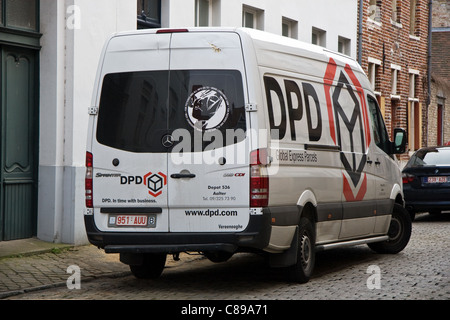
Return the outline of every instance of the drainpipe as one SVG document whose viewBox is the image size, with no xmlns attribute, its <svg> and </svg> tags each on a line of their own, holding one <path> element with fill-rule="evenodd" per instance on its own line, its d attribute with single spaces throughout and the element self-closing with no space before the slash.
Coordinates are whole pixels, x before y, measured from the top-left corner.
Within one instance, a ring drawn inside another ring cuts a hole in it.
<svg viewBox="0 0 450 320">
<path fill-rule="evenodd" d="M 431 68 L 432 49 L 431 51 L 432 45 L 432 0 L 429 0 L 428 7 L 429 11 L 428 18 L 428 44 L 427 65 L 427 98 L 426 102 L 427 118 L 426 128 L 427 136 L 427 145 L 428 147 L 429 139 L 429 134 L 428 129 L 429 123 L 428 114 L 428 110 L 430 106 L 431 100 Z"/>
<path fill-rule="evenodd" d="M 362 39 L 363 33 L 362 29 L 363 19 L 363 0 L 359 0 L 359 16 L 358 35 L 358 62 L 361 66 L 362 64 Z M 431 3 L 432 0 L 430 0 Z"/>
</svg>

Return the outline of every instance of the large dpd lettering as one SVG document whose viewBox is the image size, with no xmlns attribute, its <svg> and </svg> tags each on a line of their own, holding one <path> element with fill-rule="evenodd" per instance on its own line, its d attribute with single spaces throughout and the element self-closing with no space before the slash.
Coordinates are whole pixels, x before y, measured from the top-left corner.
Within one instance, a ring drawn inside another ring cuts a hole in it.
<svg viewBox="0 0 450 320">
<path fill-rule="evenodd" d="M 282 90 L 275 78 L 269 77 L 264 77 L 264 81 L 265 85 L 266 93 L 269 115 L 270 128 L 272 133 L 277 132 L 279 137 L 271 136 L 272 139 L 282 140 L 285 136 L 286 132 L 286 115 L 285 104 L 283 95 Z M 281 121 L 279 125 L 275 124 L 274 105 L 272 101 L 272 97 L 271 92 L 273 91 L 277 95 L 279 103 L 278 105 L 280 106 L 279 113 L 281 116 Z"/>
<path fill-rule="evenodd" d="M 320 141 L 322 134 L 322 118 L 319 100 L 317 93 L 312 85 L 308 83 L 302 83 L 303 91 L 303 98 L 302 91 L 297 82 L 290 80 L 284 80 L 285 95 L 283 95 L 283 90 L 279 82 L 274 77 L 265 76 L 264 79 L 271 132 L 277 132 L 277 136 L 272 135 L 272 139 L 281 140 L 285 138 L 289 120 L 290 136 L 292 141 L 297 141 L 297 131 L 296 122 L 302 120 L 304 115 L 303 108 L 305 109 L 308 131 L 308 138 L 310 142 Z M 317 123 L 314 127 L 314 115 Z M 275 102 L 273 99 L 277 99 Z"/>
</svg>

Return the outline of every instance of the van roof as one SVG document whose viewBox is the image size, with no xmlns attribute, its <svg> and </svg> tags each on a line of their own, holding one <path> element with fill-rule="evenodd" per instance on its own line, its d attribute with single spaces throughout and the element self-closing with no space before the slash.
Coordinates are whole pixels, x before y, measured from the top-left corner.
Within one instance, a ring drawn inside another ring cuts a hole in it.
<svg viewBox="0 0 450 320">
<path fill-rule="evenodd" d="M 323 47 L 298 40 L 255 29 L 238 27 L 191 27 L 187 28 L 173 28 L 151 29 L 147 29 L 127 31 L 114 34 L 112 37 L 117 37 L 131 35 L 154 34 L 162 31 L 165 32 L 235 32 L 244 37 L 249 37 L 257 49 L 280 53 L 286 53 L 301 56 L 326 63 L 332 58 L 338 66 L 343 66 L 349 65 L 353 70 L 364 74 L 363 70 L 356 60 L 348 56 L 338 52 L 333 51 Z"/>
</svg>

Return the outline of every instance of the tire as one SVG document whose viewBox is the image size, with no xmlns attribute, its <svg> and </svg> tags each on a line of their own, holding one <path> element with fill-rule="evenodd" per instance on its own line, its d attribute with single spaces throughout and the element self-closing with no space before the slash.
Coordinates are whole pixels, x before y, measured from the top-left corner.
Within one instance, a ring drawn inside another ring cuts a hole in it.
<svg viewBox="0 0 450 320">
<path fill-rule="evenodd" d="M 388 232 L 389 240 L 382 242 L 367 244 L 371 249 L 378 253 L 395 254 L 401 252 L 407 245 L 410 239 L 411 234 L 412 230 L 412 225 L 410 216 L 407 210 L 402 206 L 395 203 L 391 221 Z"/>
<path fill-rule="evenodd" d="M 234 254 L 235 253 L 232 253 L 224 251 L 212 251 L 210 252 L 205 252 L 204 254 L 208 260 L 209 259 L 212 262 L 216 263 L 220 263 L 228 261 Z"/>
<path fill-rule="evenodd" d="M 315 261 L 315 232 L 313 223 L 308 219 L 302 217 L 298 229 L 298 245 L 297 260 L 296 264 L 292 266 L 287 268 L 287 273 L 290 280 L 300 283 L 305 283 L 309 281 L 314 269 Z"/>
<path fill-rule="evenodd" d="M 141 279 L 155 279 L 160 277 L 164 269 L 166 261 L 166 254 L 145 254 L 142 265 L 130 265 L 130 269 L 132 273 L 136 278 Z"/>
<path fill-rule="evenodd" d="M 415 219 L 416 212 L 412 210 L 408 210 L 408 212 L 410 216 L 411 221 L 412 223 Z"/>
</svg>

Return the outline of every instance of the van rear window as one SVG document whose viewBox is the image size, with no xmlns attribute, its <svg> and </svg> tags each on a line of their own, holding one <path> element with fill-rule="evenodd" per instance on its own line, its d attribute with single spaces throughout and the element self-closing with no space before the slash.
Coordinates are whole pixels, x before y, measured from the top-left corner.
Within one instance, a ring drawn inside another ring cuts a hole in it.
<svg viewBox="0 0 450 320">
<path fill-rule="evenodd" d="M 180 71 L 151 71 L 107 74 L 104 78 L 102 88 L 97 126 L 97 139 L 99 143 L 126 151 L 147 153 L 166 152 L 177 144 L 168 147 L 163 145 L 163 138 L 169 135 L 182 132 L 185 140 L 187 133 L 191 140 L 192 150 L 199 151 L 199 145 L 194 146 L 195 139 L 201 138 L 201 148 L 205 149 L 216 137 L 224 137 L 221 142 L 223 146 L 239 142 L 245 139 L 246 124 L 245 113 L 245 104 L 241 72 L 234 70 L 182 70 Z M 233 139 L 227 139 L 231 132 L 240 132 L 235 134 Z"/>
</svg>

